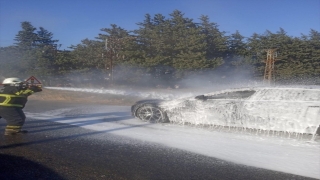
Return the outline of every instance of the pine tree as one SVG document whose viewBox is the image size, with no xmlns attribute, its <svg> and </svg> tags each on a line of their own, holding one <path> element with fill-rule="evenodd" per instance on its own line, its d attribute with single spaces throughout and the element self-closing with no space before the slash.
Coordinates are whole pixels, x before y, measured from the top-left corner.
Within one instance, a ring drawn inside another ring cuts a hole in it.
<svg viewBox="0 0 320 180">
<path fill-rule="evenodd" d="M 36 29 L 34 26 L 32 26 L 30 22 L 29 22 L 26 21 L 21 23 L 22 30 L 19 31 L 14 40 L 16 41 L 15 45 L 17 45 L 19 49 L 25 50 L 29 50 L 35 47 L 35 43 L 38 38 L 37 34 L 35 33 Z"/>
<path fill-rule="evenodd" d="M 172 53 L 170 54 L 172 63 L 170 64 L 175 68 L 181 70 L 193 70 L 206 68 L 210 68 L 211 64 L 207 61 L 206 56 L 206 49 L 205 36 L 200 33 L 200 28 L 196 26 L 191 19 L 185 18 L 183 13 L 177 10 L 176 10 L 170 15 L 171 17 L 170 22 L 172 34 L 171 41 L 170 45 Z"/>
<path fill-rule="evenodd" d="M 200 23 L 201 33 L 205 35 L 206 49 L 206 58 L 209 59 L 223 58 L 226 56 L 227 50 L 227 37 L 225 36 L 225 32 L 221 32 L 219 29 L 217 24 L 215 23 L 210 22 L 209 17 L 207 16 L 202 15 L 200 18 Z"/>
<path fill-rule="evenodd" d="M 9 46 L 7 47 L 0 47 L 0 65 L 1 63 L 0 70 L 0 77 L 2 81 L 4 79 L 2 78 L 13 77 L 23 77 L 23 75 L 20 71 L 24 68 L 21 66 L 20 59 L 20 54 L 17 52 L 19 52 L 15 46 Z"/>
<path fill-rule="evenodd" d="M 25 21 L 21 23 L 22 30 L 19 31 L 14 40 L 16 41 L 15 46 L 16 44 L 17 51 L 20 67 L 20 71 L 24 74 L 31 74 L 36 75 L 43 76 L 54 73 L 52 71 L 52 67 L 54 63 L 55 58 L 54 57 L 57 50 L 56 47 L 57 47 L 55 43 L 59 41 L 51 39 L 53 34 L 44 29 L 45 28 L 40 27 L 40 31 L 36 32 L 36 28 L 32 26 L 30 22 Z"/>
<path fill-rule="evenodd" d="M 104 62 L 103 56 L 104 50 L 104 43 L 99 41 L 93 40 L 85 39 L 80 42 L 82 43 L 75 46 L 70 46 L 73 50 L 71 53 L 73 58 L 74 64 L 73 68 L 76 70 L 87 72 L 91 70 L 100 69 L 104 69 L 106 65 Z"/>
</svg>

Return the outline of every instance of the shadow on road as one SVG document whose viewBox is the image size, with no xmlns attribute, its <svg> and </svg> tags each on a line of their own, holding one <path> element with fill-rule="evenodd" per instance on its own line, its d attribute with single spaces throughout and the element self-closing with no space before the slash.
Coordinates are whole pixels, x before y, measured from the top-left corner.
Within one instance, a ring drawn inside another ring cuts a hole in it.
<svg viewBox="0 0 320 180">
<path fill-rule="evenodd" d="M 28 160 L 23 157 L 8 155 L 0 154 L 0 179 L 3 180 L 23 179 L 26 180 L 34 180 L 39 179 L 54 180 L 60 179 L 58 180 L 63 180 L 64 178 L 48 168 L 38 163 Z"/>
<path fill-rule="evenodd" d="M 0 136 L 0 150 L 5 149 L 12 148 L 34 144 L 50 143 L 52 142 L 82 137 L 86 137 L 94 135 L 129 129 L 140 127 L 144 127 L 152 124 L 127 125 L 122 127 L 99 131 L 85 131 L 85 133 L 82 131 L 78 131 L 79 127 L 87 125 L 100 123 L 104 122 L 104 119 L 97 119 L 95 120 L 90 120 L 81 122 L 73 122 L 77 125 L 72 125 L 60 123 L 53 122 L 50 120 L 33 120 L 25 122 L 25 128 L 31 129 L 30 128 L 29 124 L 37 123 L 37 126 L 31 126 L 36 129 L 28 132 L 27 136 L 30 135 L 34 136 L 42 132 L 48 133 L 47 132 L 51 131 L 55 132 L 56 135 L 38 139 L 33 139 L 27 138 L 30 140 L 23 141 L 19 141 L 21 142 L 15 140 L 15 144 L 7 144 L 4 140 L 2 144 Z M 15 137 L 11 137 L 16 139 L 24 135 L 15 135 Z M 127 117 L 119 117 L 120 119 L 115 118 L 118 120 L 123 119 L 127 119 Z M 12 138 L 10 137 L 6 137 L 3 139 Z M 3 125 L 1 122 L 0 126 Z"/>
</svg>

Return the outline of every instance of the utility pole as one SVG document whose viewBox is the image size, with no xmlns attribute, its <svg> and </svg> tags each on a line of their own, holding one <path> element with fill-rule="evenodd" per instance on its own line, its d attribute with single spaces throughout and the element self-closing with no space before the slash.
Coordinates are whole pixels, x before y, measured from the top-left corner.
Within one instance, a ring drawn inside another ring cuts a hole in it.
<svg viewBox="0 0 320 180">
<path fill-rule="evenodd" d="M 108 36 L 105 41 L 105 49 L 107 52 L 106 59 L 106 63 L 105 65 L 107 70 L 108 68 L 107 63 L 109 58 L 110 62 L 110 68 L 109 66 L 110 71 L 109 75 L 111 79 L 111 84 L 113 84 L 114 77 L 113 74 L 114 69 L 113 68 L 115 59 L 116 60 L 120 60 L 118 59 L 123 58 L 124 60 L 124 56 L 122 57 L 119 56 L 119 52 L 123 49 L 124 42 L 125 43 L 129 40 L 135 39 L 135 37 L 123 37 L 121 38 L 113 36 Z"/>
<path fill-rule="evenodd" d="M 114 38 L 109 37 L 109 38 L 110 39 L 106 38 L 105 43 L 105 48 L 107 52 L 106 58 L 106 62 L 105 66 L 107 70 L 110 70 L 109 76 L 111 81 L 111 84 L 113 84 L 113 61 L 115 53 L 115 47 Z M 109 67 L 107 64 L 109 58 L 110 62 Z"/>
<path fill-rule="evenodd" d="M 263 78 L 264 83 L 268 83 L 270 85 L 275 82 L 274 67 L 274 62 L 279 59 L 277 59 L 277 48 L 273 49 L 269 49 L 265 51 L 267 51 L 267 59 L 265 61 L 266 65 L 265 67 L 264 80 Z"/>
</svg>

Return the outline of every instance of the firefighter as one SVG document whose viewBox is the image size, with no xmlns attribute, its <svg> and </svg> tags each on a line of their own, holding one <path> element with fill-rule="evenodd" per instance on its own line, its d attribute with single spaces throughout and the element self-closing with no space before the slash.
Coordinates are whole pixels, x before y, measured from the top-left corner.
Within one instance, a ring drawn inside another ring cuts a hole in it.
<svg viewBox="0 0 320 180">
<path fill-rule="evenodd" d="M 2 83 L 4 87 L 0 91 L 0 118 L 2 117 L 7 121 L 7 125 L 5 129 L 5 135 L 12 135 L 26 133 L 29 132 L 21 129 L 25 121 L 26 117 L 22 109 L 24 108 L 27 101 L 28 96 L 36 92 L 42 91 L 42 88 L 37 86 L 30 86 L 25 82 L 22 81 L 18 78 L 12 77 L 14 78 L 9 78 L 5 79 Z"/>
</svg>

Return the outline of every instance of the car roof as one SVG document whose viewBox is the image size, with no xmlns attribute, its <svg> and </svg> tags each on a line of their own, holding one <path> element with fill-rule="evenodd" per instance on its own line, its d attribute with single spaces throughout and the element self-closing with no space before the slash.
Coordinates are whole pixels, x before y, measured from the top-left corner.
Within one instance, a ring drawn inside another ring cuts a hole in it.
<svg viewBox="0 0 320 180">
<path fill-rule="evenodd" d="M 206 95 L 210 95 L 223 93 L 239 91 L 252 91 L 265 90 L 269 89 L 278 90 L 311 90 L 320 91 L 320 86 L 258 86 L 254 87 L 248 87 L 232 88 L 223 90 L 215 91 L 209 93 L 203 94 Z"/>
</svg>

